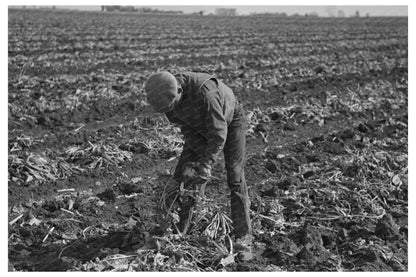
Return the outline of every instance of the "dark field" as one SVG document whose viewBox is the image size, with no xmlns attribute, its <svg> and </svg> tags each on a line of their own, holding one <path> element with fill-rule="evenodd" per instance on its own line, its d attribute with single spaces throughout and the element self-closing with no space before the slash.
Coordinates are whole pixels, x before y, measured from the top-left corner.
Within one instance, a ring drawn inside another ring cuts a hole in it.
<svg viewBox="0 0 416 277">
<path fill-rule="evenodd" d="M 174 16 L 87 12 L 8 10 L 8 211 L 9 219 L 8 244 L 9 261 L 17 271 L 408 271 L 408 18 L 306 18 Z M 223 161 L 214 168 L 215 179 L 207 186 L 207 195 L 214 200 L 204 211 L 204 217 L 185 238 L 160 233 L 156 206 L 161 192 L 176 164 L 182 145 L 180 133 L 162 115 L 152 114 L 142 87 L 149 74 L 160 70 L 179 71 L 183 70 L 214 73 L 231 87 L 248 112 L 249 123 L 246 175 L 249 187 L 256 259 L 246 263 L 234 261 L 229 241 L 233 232 L 222 226 L 214 226 L 216 236 L 211 231 L 217 214 L 226 218 L 229 211 Z"/>
</svg>

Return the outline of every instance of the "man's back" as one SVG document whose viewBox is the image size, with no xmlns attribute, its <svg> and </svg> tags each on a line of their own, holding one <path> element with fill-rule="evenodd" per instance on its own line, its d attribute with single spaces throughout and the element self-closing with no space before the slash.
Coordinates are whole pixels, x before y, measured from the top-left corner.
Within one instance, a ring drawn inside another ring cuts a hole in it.
<svg viewBox="0 0 416 277">
<path fill-rule="evenodd" d="M 184 124 L 193 129 L 202 135 L 207 135 L 206 116 L 210 117 L 214 113 L 221 120 L 225 120 L 228 126 L 232 119 L 236 101 L 232 90 L 212 75 L 204 73 L 185 72 L 174 75 L 183 90 L 181 99 L 174 109 L 166 114 L 168 118 L 171 122 L 182 126 Z"/>
</svg>

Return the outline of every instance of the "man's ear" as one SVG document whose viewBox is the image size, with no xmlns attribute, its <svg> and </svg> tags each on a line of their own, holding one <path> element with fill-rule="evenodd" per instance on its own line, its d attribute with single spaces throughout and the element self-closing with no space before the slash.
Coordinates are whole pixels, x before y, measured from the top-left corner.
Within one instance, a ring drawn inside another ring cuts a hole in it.
<svg viewBox="0 0 416 277">
<path fill-rule="evenodd" d="M 181 86 L 178 86 L 178 94 L 180 94 L 184 91 L 183 90 Z"/>
</svg>

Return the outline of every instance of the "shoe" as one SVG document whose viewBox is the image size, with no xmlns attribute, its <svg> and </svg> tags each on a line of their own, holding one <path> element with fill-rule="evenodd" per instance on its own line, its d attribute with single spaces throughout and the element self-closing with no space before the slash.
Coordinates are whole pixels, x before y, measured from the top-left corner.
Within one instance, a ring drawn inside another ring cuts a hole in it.
<svg viewBox="0 0 416 277">
<path fill-rule="evenodd" d="M 252 240 L 250 235 L 249 235 L 244 236 L 244 237 L 236 239 L 235 246 L 235 251 L 237 254 L 237 259 L 241 261 L 248 261 L 252 259 L 253 258 L 252 249 Z"/>
</svg>

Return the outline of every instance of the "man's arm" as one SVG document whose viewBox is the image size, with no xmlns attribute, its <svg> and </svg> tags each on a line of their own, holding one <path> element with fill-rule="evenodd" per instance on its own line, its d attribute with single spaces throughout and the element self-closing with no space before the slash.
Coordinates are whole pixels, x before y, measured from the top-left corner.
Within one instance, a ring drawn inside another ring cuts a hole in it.
<svg viewBox="0 0 416 277">
<path fill-rule="evenodd" d="M 221 101 L 221 97 L 218 91 L 210 91 L 205 94 L 204 104 L 203 106 L 205 114 L 205 122 L 207 130 L 207 146 L 202 157 L 199 161 L 201 165 L 210 167 L 216 160 L 218 156 L 222 151 L 226 141 L 227 135 L 227 124 L 226 120 L 224 116 L 223 107 Z"/>
</svg>

